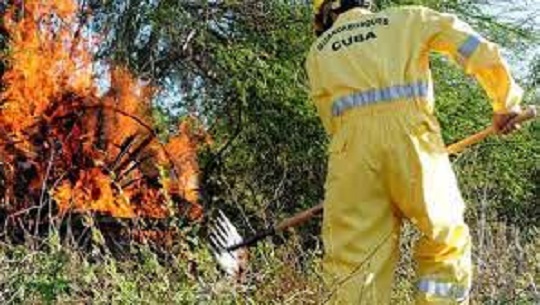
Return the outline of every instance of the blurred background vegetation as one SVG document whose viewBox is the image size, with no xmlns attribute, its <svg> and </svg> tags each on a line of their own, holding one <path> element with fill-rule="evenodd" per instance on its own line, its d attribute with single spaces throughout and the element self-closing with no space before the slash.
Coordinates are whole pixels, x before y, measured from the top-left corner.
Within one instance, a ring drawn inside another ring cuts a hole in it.
<svg viewBox="0 0 540 305">
<path fill-rule="evenodd" d="M 261 0 L 187 1 L 126 0 L 89 0 L 80 2 L 92 9 L 92 15 L 84 15 L 93 30 L 102 34 L 104 41 L 96 55 L 96 60 L 124 65 L 137 75 L 161 88 L 154 105 L 161 133 L 166 136 L 178 120 L 195 116 L 212 138 L 212 143 L 200 149 L 202 202 L 207 212 L 222 208 L 246 235 L 315 204 L 322 199 L 326 165 L 326 138 L 307 93 L 308 89 L 303 66 L 306 53 L 313 41 L 310 1 Z M 318 304 L 324 299 L 319 262 L 322 252 L 318 220 L 261 245 L 252 252 L 250 275 L 245 285 L 233 287 L 217 271 L 205 246 L 204 236 L 193 233 L 196 247 L 189 255 L 165 265 L 143 247 L 137 249 L 142 261 L 119 261 L 106 256 L 96 262 L 89 262 L 85 255 L 64 247 L 52 236 L 47 250 L 35 253 L 24 247 L 0 245 L 0 301 L 19 303 L 163 303 Z M 452 160 L 469 207 L 467 215 L 475 238 L 476 283 L 473 294 L 474 301 L 480 304 L 538 304 L 540 295 L 537 289 L 539 265 L 539 222 L 540 148 L 538 134 L 540 126 L 536 123 L 509 137 L 488 139 Z M 502 45 L 517 74 L 520 84 L 528 91 L 527 102 L 533 102 L 540 82 L 540 59 L 537 54 L 540 38 L 540 4 L 536 1 L 413 0 L 409 1 L 376 0 L 377 9 L 406 4 L 422 5 L 457 14 L 488 38 Z M 454 64 L 435 54 L 432 61 L 435 82 L 437 112 L 446 142 L 451 143 L 490 125 L 490 103 L 481 88 Z M 408 225 L 403 243 L 404 255 L 394 293 L 397 305 L 411 303 L 413 267 L 408 253 L 416 234 Z M 186 261 L 197 264 L 197 274 L 192 274 Z"/>
</svg>

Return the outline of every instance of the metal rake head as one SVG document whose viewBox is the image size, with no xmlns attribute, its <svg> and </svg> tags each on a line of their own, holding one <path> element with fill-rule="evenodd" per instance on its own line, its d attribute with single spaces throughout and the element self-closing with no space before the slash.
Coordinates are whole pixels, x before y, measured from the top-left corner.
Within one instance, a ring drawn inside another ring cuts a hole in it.
<svg viewBox="0 0 540 305">
<path fill-rule="evenodd" d="M 220 209 L 219 211 L 219 215 L 217 219 L 210 228 L 209 232 L 210 246 L 213 254 L 220 267 L 228 274 L 239 280 L 244 277 L 248 261 L 248 252 L 246 248 L 240 248 L 230 251 L 228 249 L 233 246 L 243 242 L 243 238 L 238 232 L 236 228 Z"/>
</svg>

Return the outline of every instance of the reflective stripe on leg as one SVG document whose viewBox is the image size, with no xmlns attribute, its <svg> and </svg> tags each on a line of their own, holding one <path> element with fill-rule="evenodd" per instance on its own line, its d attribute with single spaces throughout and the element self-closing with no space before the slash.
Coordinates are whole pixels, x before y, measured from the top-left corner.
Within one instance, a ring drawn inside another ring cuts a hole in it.
<svg viewBox="0 0 540 305">
<path fill-rule="evenodd" d="M 459 302 L 464 300 L 468 298 L 469 292 L 469 288 L 462 285 L 438 281 L 430 279 L 421 279 L 418 283 L 417 287 L 420 292 L 438 297 L 444 298 L 448 298 L 453 299 Z"/>
</svg>

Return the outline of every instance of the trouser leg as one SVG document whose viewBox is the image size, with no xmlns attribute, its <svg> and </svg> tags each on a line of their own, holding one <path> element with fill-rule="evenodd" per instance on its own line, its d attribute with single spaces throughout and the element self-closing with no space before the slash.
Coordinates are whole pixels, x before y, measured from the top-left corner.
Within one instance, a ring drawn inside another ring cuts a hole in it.
<svg viewBox="0 0 540 305">
<path fill-rule="evenodd" d="M 437 130 L 421 129 L 417 130 L 413 128 L 410 136 L 403 143 L 402 158 L 396 159 L 392 166 L 391 174 L 392 198 L 397 202 L 400 209 L 420 230 L 423 236 L 416 246 L 415 257 L 418 266 L 417 297 L 417 304 L 466 304 L 471 284 L 472 271 L 471 254 L 471 242 L 468 227 L 465 223 L 463 217 L 465 206 L 458 188 L 457 182 L 447 155 L 444 151 L 444 145 Z"/>
<path fill-rule="evenodd" d="M 371 158 L 354 152 L 354 158 L 347 158 L 347 153 L 330 157 L 330 168 L 326 186 L 326 195 L 323 228 L 323 238 L 326 252 L 323 263 L 327 283 L 330 292 L 325 304 L 390 304 L 391 289 L 394 270 L 398 257 L 399 221 L 393 213 L 392 206 L 380 174 L 369 165 Z"/>
</svg>

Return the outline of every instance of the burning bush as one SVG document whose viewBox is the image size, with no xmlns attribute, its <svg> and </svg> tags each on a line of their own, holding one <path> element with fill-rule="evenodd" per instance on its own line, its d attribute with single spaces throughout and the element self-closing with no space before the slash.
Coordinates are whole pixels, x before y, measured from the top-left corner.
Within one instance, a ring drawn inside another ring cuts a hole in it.
<svg viewBox="0 0 540 305">
<path fill-rule="evenodd" d="M 46 221 L 39 215 L 62 216 L 69 212 L 91 212 L 119 218 L 165 218 L 182 214 L 193 220 L 201 218 L 201 208 L 198 202 L 198 166 L 196 156 L 197 144 L 205 140 L 206 135 L 188 120 L 181 123 L 177 134 L 164 143 L 159 140 L 153 126 L 150 103 L 155 92 L 154 88 L 144 84 L 122 68 L 108 67 L 108 77 L 93 75 L 98 64 L 93 61 L 92 50 L 96 48 L 98 40 L 83 21 L 86 12 L 78 12 L 76 1 L 68 0 L 41 1 L 33 0 L 10 6 L 4 17 L 5 28 L 9 34 L 9 49 L 3 57 L 8 67 L 3 77 L 4 90 L 1 95 L 0 122 L 0 190 L 2 211 L 12 219 L 19 215 L 35 214 L 38 222 Z"/>
</svg>

